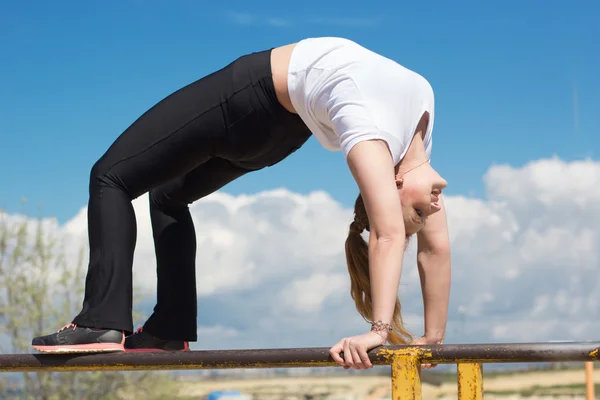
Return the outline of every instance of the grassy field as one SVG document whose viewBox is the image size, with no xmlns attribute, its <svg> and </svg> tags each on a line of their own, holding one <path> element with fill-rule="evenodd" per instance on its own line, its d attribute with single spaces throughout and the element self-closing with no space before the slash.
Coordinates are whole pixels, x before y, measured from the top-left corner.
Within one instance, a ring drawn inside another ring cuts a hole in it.
<svg viewBox="0 0 600 400">
<path fill-rule="evenodd" d="M 182 384 L 181 399 L 203 399 L 210 391 L 223 390 L 237 390 L 249 396 L 253 400 L 387 400 L 391 399 L 391 380 L 389 375 L 374 375 L 348 374 L 350 375 L 286 377 L 282 376 L 209 380 L 211 379 L 196 380 L 189 378 Z M 539 400 L 585 399 L 585 374 L 583 363 L 579 368 L 564 370 L 532 371 L 523 371 L 507 373 L 492 372 L 486 373 L 484 368 L 484 390 L 486 399 L 516 400 L 520 399 Z M 451 373 L 439 374 L 424 373 L 422 389 L 424 400 L 448 400 L 457 398 L 456 375 Z M 597 398 L 600 398 L 600 369 L 594 371 Z"/>
</svg>

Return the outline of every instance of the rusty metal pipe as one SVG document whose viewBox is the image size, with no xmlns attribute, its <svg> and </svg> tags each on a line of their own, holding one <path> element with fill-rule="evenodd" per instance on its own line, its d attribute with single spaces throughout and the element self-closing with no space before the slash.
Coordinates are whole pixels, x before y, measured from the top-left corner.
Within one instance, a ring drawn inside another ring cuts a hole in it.
<svg viewBox="0 0 600 400">
<path fill-rule="evenodd" d="M 0 372 L 55 371 L 110 370 L 172 370 L 205 369 L 262 368 L 327 367 L 337 365 L 329 355 L 329 348 L 289 348 L 283 349 L 231 350 L 176 352 L 80 354 L 70 355 L 36 354 L 22 354 L 0 355 Z M 571 342 L 564 343 L 461 344 L 457 345 L 448 344 L 432 346 L 394 346 L 377 348 L 370 351 L 369 355 L 374 365 L 390 365 L 394 354 L 416 351 L 421 361 L 439 364 L 452 364 L 460 362 L 481 363 L 583 361 L 597 361 L 600 348 L 600 342 Z"/>
<path fill-rule="evenodd" d="M 454 364 L 459 362 L 466 363 L 507 363 L 540 362 L 587 361 L 599 361 L 600 342 L 542 342 L 540 343 L 509 343 L 442 345 L 425 347 L 421 360 L 430 361 L 437 364 Z"/>
</svg>

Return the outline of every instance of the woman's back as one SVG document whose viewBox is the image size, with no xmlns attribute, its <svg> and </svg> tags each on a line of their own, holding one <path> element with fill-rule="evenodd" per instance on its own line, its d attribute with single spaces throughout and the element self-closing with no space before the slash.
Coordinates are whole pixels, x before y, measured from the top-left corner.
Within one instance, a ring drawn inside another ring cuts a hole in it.
<svg viewBox="0 0 600 400">
<path fill-rule="evenodd" d="M 322 145 L 329 150 L 342 150 L 346 156 L 356 143 L 366 138 L 386 140 L 396 164 L 402 159 L 411 141 L 418 123 L 425 112 L 429 113 L 429 124 L 425 138 L 426 150 L 430 153 L 431 137 L 434 115 L 434 99 L 433 90 L 425 78 L 413 71 L 348 39 L 331 37 L 305 39 L 295 44 L 277 49 L 274 71 L 275 84 L 282 94 L 282 104 L 299 115 Z"/>
</svg>

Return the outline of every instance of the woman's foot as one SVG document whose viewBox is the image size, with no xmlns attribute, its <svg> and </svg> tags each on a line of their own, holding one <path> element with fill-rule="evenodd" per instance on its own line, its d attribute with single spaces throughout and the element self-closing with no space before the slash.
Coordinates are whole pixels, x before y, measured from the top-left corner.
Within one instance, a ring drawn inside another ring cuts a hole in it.
<svg viewBox="0 0 600 400">
<path fill-rule="evenodd" d="M 141 327 L 136 330 L 136 332 L 125 339 L 125 352 L 149 352 L 172 351 L 189 351 L 189 342 L 177 340 L 166 340 L 160 339 L 147 332 L 145 333 Z"/>
<path fill-rule="evenodd" d="M 105 352 L 124 352 L 124 347 L 125 337 L 123 332 L 118 330 L 93 328 L 85 327 L 74 324 L 69 324 L 52 334 L 44 336 L 37 337 L 32 340 L 32 347 L 39 351 L 49 353 L 82 353 Z"/>
</svg>

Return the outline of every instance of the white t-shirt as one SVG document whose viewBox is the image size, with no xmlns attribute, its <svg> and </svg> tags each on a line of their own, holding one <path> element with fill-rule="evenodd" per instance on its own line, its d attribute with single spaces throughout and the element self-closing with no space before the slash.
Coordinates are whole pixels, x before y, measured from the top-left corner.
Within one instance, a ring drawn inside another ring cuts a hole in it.
<svg viewBox="0 0 600 400">
<path fill-rule="evenodd" d="M 429 112 L 430 116 L 424 141 L 426 153 L 430 158 L 432 141 L 431 136 L 434 119 L 434 94 L 432 88 L 425 78 L 395 62 L 346 39 L 327 37 L 306 39 L 298 42 L 291 56 L 288 75 L 288 88 L 292 104 L 303 121 L 326 149 L 334 151 L 341 150 L 346 158 L 354 145 L 364 140 L 381 139 L 388 144 L 395 166 L 400 162 L 406 153 L 414 135 L 416 127 L 424 112 Z"/>
</svg>

